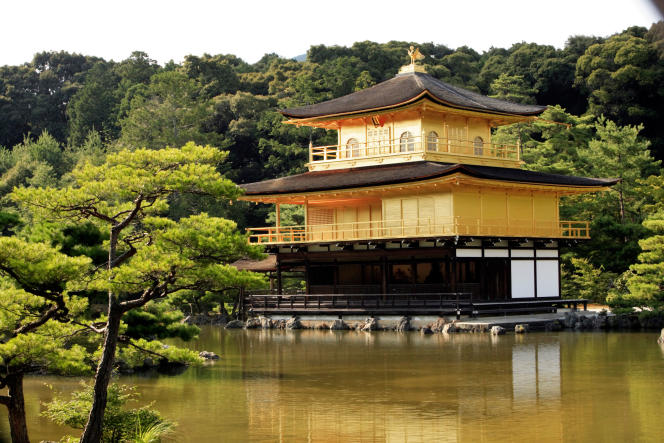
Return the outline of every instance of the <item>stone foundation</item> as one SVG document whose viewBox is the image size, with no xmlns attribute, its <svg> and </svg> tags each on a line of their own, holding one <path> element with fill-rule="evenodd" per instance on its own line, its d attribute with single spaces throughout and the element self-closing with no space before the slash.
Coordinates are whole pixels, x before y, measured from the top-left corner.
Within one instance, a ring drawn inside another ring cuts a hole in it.
<svg viewBox="0 0 664 443">
<path fill-rule="evenodd" d="M 510 332 L 524 333 L 538 331 L 583 330 L 638 329 L 645 325 L 640 324 L 638 316 L 630 315 L 615 315 L 602 311 L 568 311 L 553 315 L 535 314 L 528 316 L 509 316 L 458 320 L 453 316 L 446 317 L 429 315 L 411 316 L 384 315 L 371 317 L 356 315 L 310 315 L 292 316 L 284 315 L 262 316 L 251 318 L 244 324 L 244 328 L 281 329 L 355 330 L 360 331 L 421 331 L 425 333 L 490 333 L 495 326 Z M 242 327 L 239 321 L 229 322 L 228 327 Z"/>
</svg>

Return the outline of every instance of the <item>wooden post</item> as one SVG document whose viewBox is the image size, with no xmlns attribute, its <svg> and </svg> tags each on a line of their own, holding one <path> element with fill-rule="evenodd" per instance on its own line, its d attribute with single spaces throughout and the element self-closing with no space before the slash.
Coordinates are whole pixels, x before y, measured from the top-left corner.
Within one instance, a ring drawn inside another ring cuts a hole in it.
<svg viewBox="0 0 664 443">
<path fill-rule="evenodd" d="M 280 204 L 278 203 L 275 204 L 276 208 L 276 227 L 279 228 L 280 226 L 280 216 L 281 218 L 280 209 Z"/>
<path fill-rule="evenodd" d="M 309 262 L 307 259 L 305 262 L 305 276 L 304 274 L 305 280 L 305 291 L 306 295 L 311 293 L 310 286 L 310 267 Z"/>
<path fill-rule="evenodd" d="M 382 255 L 381 260 L 381 290 L 383 297 L 384 300 L 386 300 L 387 290 L 387 278 L 388 268 L 387 257 Z"/>
<path fill-rule="evenodd" d="M 277 242 L 279 242 L 283 241 L 280 226 L 280 216 L 281 218 L 280 209 L 280 205 L 279 203 L 275 203 L 276 209 L 276 220 L 275 224 L 276 230 L 276 238 Z"/>
<path fill-rule="evenodd" d="M 277 263 L 277 294 L 282 296 L 283 292 L 282 279 L 282 274 L 280 264 L 278 260 Z"/>
</svg>

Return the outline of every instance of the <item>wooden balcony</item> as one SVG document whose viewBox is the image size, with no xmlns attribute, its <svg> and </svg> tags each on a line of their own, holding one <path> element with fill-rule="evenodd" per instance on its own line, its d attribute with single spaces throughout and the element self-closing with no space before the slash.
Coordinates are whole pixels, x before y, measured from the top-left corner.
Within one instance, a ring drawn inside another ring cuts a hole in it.
<svg viewBox="0 0 664 443">
<path fill-rule="evenodd" d="M 441 219 L 418 219 L 345 223 L 325 225 L 267 227 L 249 229 L 249 242 L 253 244 L 286 244 L 319 243 L 343 241 L 357 241 L 368 240 L 465 236 L 480 237 L 520 237 L 574 239 L 589 239 L 589 221 L 533 222 L 529 220 L 510 220 L 509 224 L 502 220 L 491 221 L 462 217 L 448 217 Z"/>
<path fill-rule="evenodd" d="M 414 136 L 406 138 L 372 141 L 364 143 L 358 142 L 345 145 L 335 145 L 315 147 L 310 145 L 309 164 L 311 170 L 333 167 L 345 167 L 351 164 L 358 166 L 369 164 L 399 162 L 409 159 L 416 160 L 429 160 L 454 163 L 481 164 L 512 167 L 519 167 L 521 163 L 521 150 L 519 144 L 500 144 L 467 140 L 420 136 Z"/>
</svg>

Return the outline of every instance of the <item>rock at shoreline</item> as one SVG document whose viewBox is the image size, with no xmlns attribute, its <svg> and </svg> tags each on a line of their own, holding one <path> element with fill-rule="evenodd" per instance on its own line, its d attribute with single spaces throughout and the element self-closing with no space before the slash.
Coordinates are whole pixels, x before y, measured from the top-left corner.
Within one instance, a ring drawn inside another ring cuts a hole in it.
<svg viewBox="0 0 664 443">
<path fill-rule="evenodd" d="M 225 329 L 242 329 L 244 326 L 244 322 L 240 320 L 232 320 L 225 325 Z"/>
<path fill-rule="evenodd" d="M 263 325 L 261 325 L 261 320 L 257 318 L 250 318 L 245 322 L 245 327 L 248 329 L 254 329 L 259 328 Z"/>
<path fill-rule="evenodd" d="M 300 321 L 297 317 L 291 317 L 285 324 L 285 328 L 293 330 L 298 329 L 302 329 L 303 327 Z"/>
<path fill-rule="evenodd" d="M 269 318 L 265 317 L 261 317 L 260 320 L 262 330 L 263 329 L 271 329 L 273 326 L 272 320 Z"/>
<path fill-rule="evenodd" d="M 500 326 L 492 326 L 490 330 L 491 335 L 503 335 L 506 333 L 505 328 L 504 328 Z"/>
<path fill-rule="evenodd" d="M 574 328 L 575 328 L 575 324 L 578 322 L 578 314 L 574 311 L 568 311 L 570 312 L 565 312 L 563 322 L 564 327 L 569 329 Z"/>
<path fill-rule="evenodd" d="M 445 319 L 441 317 L 437 319 L 435 323 L 431 326 L 432 331 L 438 333 L 443 332 L 444 327 L 447 323 Z"/>
<path fill-rule="evenodd" d="M 423 335 L 433 334 L 433 333 L 432 329 L 428 326 L 425 326 L 421 328 L 420 331 Z"/>
<path fill-rule="evenodd" d="M 374 331 L 378 329 L 378 324 L 376 319 L 372 317 L 366 319 L 365 324 L 361 326 L 361 331 Z"/>
<path fill-rule="evenodd" d="M 223 313 L 221 314 L 210 315 L 206 314 L 200 314 L 190 315 L 186 317 L 182 320 L 182 323 L 199 326 L 206 325 L 225 325 L 228 321 L 228 315 Z"/>
<path fill-rule="evenodd" d="M 544 326 L 545 331 L 549 332 L 560 331 L 563 329 L 563 325 L 557 319 L 553 321 L 545 324 L 545 328 Z"/>
<path fill-rule="evenodd" d="M 280 320 L 271 320 L 272 327 L 276 329 L 285 329 L 286 327 L 286 320 L 282 319 L 278 319 Z"/>
<path fill-rule="evenodd" d="M 409 331 L 411 327 L 410 326 L 409 318 L 405 316 L 401 317 L 395 329 L 396 332 L 400 332 Z"/>
<path fill-rule="evenodd" d="M 664 329 L 662 329 L 660 333 L 660 336 L 657 341 L 660 344 L 664 344 Z"/>
<path fill-rule="evenodd" d="M 340 319 L 336 319 L 330 326 L 330 330 L 349 330 L 350 328 L 344 321 Z"/>
<path fill-rule="evenodd" d="M 220 357 L 216 354 L 214 352 L 208 351 L 200 351 L 198 355 L 200 355 L 198 356 L 207 360 L 218 360 Z"/>
<path fill-rule="evenodd" d="M 517 324 L 514 329 L 514 332 L 518 334 L 522 334 L 527 332 L 528 330 L 528 325 L 526 324 Z"/>
<path fill-rule="evenodd" d="M 442 329 L 442 332 L 447 334 L 451 333 L 455 333 L 458 332 L 458 329 L 454 323 L 448 323 L 444 325 Z"/>
</svg>

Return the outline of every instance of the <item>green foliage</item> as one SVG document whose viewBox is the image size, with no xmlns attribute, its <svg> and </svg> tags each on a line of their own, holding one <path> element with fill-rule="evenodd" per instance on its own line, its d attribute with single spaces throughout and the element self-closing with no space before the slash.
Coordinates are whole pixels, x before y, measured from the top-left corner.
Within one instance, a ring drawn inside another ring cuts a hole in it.
<svg viewBox="0 0 664 443">
<path fill-rule="evenodd" d="M 160 150 L 139 149 L 134 151 L 123 151 L 108 155 L 106 163 L 98 166 L 88 163 L 77 166 L 71 175 L 75 181 L 72 186 L 63 189 L 45 188 L 17 188 L 12 195 L 13 201 L 27 206 L 36 217 L 63 221 L 89 219 L 97 223 L 129 209 L 139 194 L 145 205 L 140 212 L 141 216 L 158 214 L 168 206 L 166 197 L 176 192 L 236 198 L 240 191 L 232 182 L 221 178 L 213 165 L 223 160 L 226 154 L 213 148 L 198 146 L 190 143 L 181 148 L 168 148 Z"/>
<path fill-rule="evenodd" d="M 303 205 L 298 205 L 282 204 L 280 207 L 280 226 L 300 226 L 304 225 L 305 216 Z M 276 224 L 276 209 L 270 212 L 266 220 L 267 223 L 272 225 Z"/>
<path fill-rule="evenodd" d="M 123 386 L 114 383 L 109 386 L 108 393 L 107 407 L 103 422 L 103 435 L 101 441 L 105 443 L 138 442 L 159 442 L 161 437 L 166 435 L 172 431 L 174 424 L 162 418 L 160 414 L 149 405 L 139 408 L 129 410 L 126 406 L 128 402 L 136 401 L 138 395 L 134 387 Z M 91 385 L 83 384 L 82 390 L 73 393 L 70 400 L 56 399 L 46 404 L 46 409 L 41 414 L 58 425 L 64 425 L 76 429 L 82 429 L 87 421 L 88 414 L 92 404 L 93 393 Z"/>
<path fill-rule="evenodd" d="M 0 236 L 6 236 L 11 235 L 15 228 L 17 228 L 21 223 L 20 218 L 16 213 L 5 211 L 0 210 Z"/>
<path fill-rule="evenodd" d="M 17 145 L 10 151 L 4 151 L 0 159 L 0 197 L 9 193 L 14 186 L 26 185 L 37 186 L 56 186 L 59 179 L 68 169 L 67 163 L 62 161 L 62 150 L 60 145 L 48 132 L 43 132 L 36 140 L 27 136 L 21 144 Z"/>
<path fill-rule="evenodd" d="M 116 358 L 123 365 L 130 368 L 140 368 L 144 366 L 146 359 L 156 360 L 159 362 L 177 363 L 185 365 L 199 365 L 202 361 L 197 352 L 192 350 L 187 349 L 174 346 L 168 346 L 158 341 L 140 338 L 130 340 L 131 345 L 119 347 Z"/>
<path fill-rule="evenodd" d="M 589 175 L 600 177 L 612 177 L 621 179 L 604 197 L 613 201 L 614 211 L 618 212 L 620 221 L 623 222 L 627 219 L 634 220 L 643 203 L 645 196 L 639 193 L 638 183 L 639 179 L 659 172 L 660 162 L 653 159 L 648 148 L 649 143 L 638 136 L 643 126 L 636 127 L 630 126 L 621 127 L 601 116 L 595 124 L 596 137 L 589 142 L 588 149 L 580 151 L 580 159 L 586 163 L 586 170 Z"/>
<path fill-rule="evenodd" d="M 105 327 L 104 344 L 96 354 L 99 358 L 91 419 L 84 433 L 101 431 L 105 407 L 102 394 L 107 388 L 115 357 L 129 367 L 148 365 L 146 357 L 189 364 L 201 361 L 195 353 L 141 338 L 133 339 L 127 333 L 137 336 L 148 333 L 165 336 L 179 334 L 188 335 L 193 331 L 171 326 L 178 317 L 148 308 L 132 318 L 129 326 L 122 324 L 122 318 L 126 313 L 143 307 L 150 302 L 183 290 L 219 291 L 261 278 L 227 264 L 241 257 L 261 257 L 260 248 L 249 244 L 245 235 L 239 234 L 235 222 L 202 214 L 194 215 L 175 221 L 162 216 L 169 209 L 169 198 L 185 194 L 204 195 L 216 198 L 236 198 L 241 194 L 236 185 L 221 176 L 214 167 L 225 158 L 225 152 L 189 143 L 180 149 L 173 148 L 125 150 L 107 155 L 104 164 L 79 163 L 72 172 L 72 184 L 62 188 L 15 188 L 11 199 L 21 206 L 38 222 L 54 222 L 80 226 L 84 222 L 91 222 L 102 232 L 109 232 L 109 240 L 104 244 L 109 258 L 105 265 L 92 269 L 80 290 L 108 291 L 107 317 L 99 320 Z M 151 324 L 140 324 L 142 315 Z M 124 345 L 116 350 L 117 343 Z"/>
<path fill-rule="evenodd" d="M 117 119 L 118 107 L 120 103 L 120 98 L 117 90 L 120 79 L 114 71 L 111 63 L 98 62 L 87 72 L 85 82 L 72 98 L 67 108 L 67 114 L 69 126 L 69 134 L 68 141 L 71 146 L 77 146 L 84 143 L 90 131 L 95 131 L 101 135 L 102 139 L 107 141 L 115 139 L 119 134 L 119 127 Z"/>
<path fill-rule="evenodd" d="M 71 99 L 82 85 L 87 71 L 101 59 L 62 51 L 37 53 L 31 62 L 16 66 L 0 66 L 0 113 L 3 117 L 0 121 L 0 146 L 13 146 L 20 143 L 28 133 L 39 134 L 45 131 L 52 135 L 58 142 L 63 143 L 67 137 L 67 106 Z"/>
<path fill-rule="evenodd" d="M 636 125 L 643 124 L 645 128 L 644 133 L 655 145 L 658 158 L 662 158 L 662 133 L 659 118 L 664 109 L 663 92 L 661 86 L 664 76 L 664 59 L 658 55 L 657 46 L 646 39 L 646 29 L 633 27 L 602 42 L 590 46 L 578 60 L 576 66 L 576 84 L 589 90 L 589 111 L 597 115 L 604 115 L 622 125 Z"/>
<path fill-rule="evenodd" d="M 646 213 L 651 214 L 664 212 L 664 174 L 652 175 L 645 179 L 637 180 L 638 184 L 635 191 L 641 194 L 648 195 L 649 199 L 643 208 Z"/>
<path fill-rule="evenodd" d="M 191 141 L 199 143 L 208 142 L 212 139 L 201 131 L 201 124 L 206 118 L 210 111 L 210 106 L 209 102 L 199 97 L 199 86 L 196 81 L 190 79 L 184 74 L 174 71 L 158 73 L 152 76 L 149 85 L 141 89 L 131 100 L 127 116 L 121 120 L 121 136 L 120 143 L 126 147 L 147 147 L 153 149 L 163 148 L 167 146 L 179 146 Z"/>
<path fill-rule="evenodd" d="M 82 277 L 88 269 L 91 261 L 86 257 L 68 257 L 46 244 L 29 243 L 14 237 L 0 237 L 0 379 L 11 374 L 40 370 L 66 374 L 80 374 L 89 372 L 88 355 L 85 349 L 76 342 L 75 331 L 79 328 L 68 321 L 72 318 L 81 318 L 87 307 L 86 299 L 68 293 L 71 283 Z"/>
<path fill-rule="evenodd" d="M 535 91 L 528 87 L 522 75 L 510 75 L 503 73 L 491 83 L 490 87 L 491 97 L 504 100 L 512 101 L 512 102 L 529 104 L 536 103 L 532 95 Z"/>
<path fill-rule="evenodd" d="M 172 423 L 163 421 L 150 424 L 146 426 L 142 426 L 139 419 L 136 435 L 132 438 L 131 443 L 159 443 L 162 436 L 168 436 L 172 431 L 173 426 Z"/>
<path fill-rule="evenodd" d="M 628 278 L 626 283 L 629 293 L 623 297 L 633 306 L 662 310 L 664 306 L 664 214 L 659 213 L 644 221 L 643 225 L 654 234 L 638 242 L 642 250 L 638 257 L 638 262 L 629 267 L 633 274 Z"/>
<path fill-rule="evenodd" d="M 214 55 L 205 54 L 201 57 L 190 55 L 186 57 L 183 63 L 183 68 L 184 72 L 188 77 L 197 81 L 201 86 L 200 93 L 207 98 L 211 98 L 221 94 L 234 94 L 237 90 L 239 86 L 239 79 L 236 70 L 241 67 L 245 69 L 249 68 L 247 64 L 234 56 Z"/>
<path fill-rule="evenodd" d="M 639 251 L 638 242 L 646 233 L 641 223 L 649 208 L 657 206 L 656 177 L 644 180 L 648 176 L 659 173 L 660 162 L 653 159 L 648 149 L 649 143 L 640 136 L 641 127 L 628 126 L 622 127 L 603 117 L 597 118 L 591 115 L 578 117 L 568 113 L 557 105 L 546 110 L 539 119 L 529 124 L 517 124 L 499 128 L 493 138 L 498 142 L 506 142 L 518 138 L 522 140 L 524 167 L 533 170 L 568 175 L 614 178 L 621 180 L 607 192 L 568 196 L 561 199 L 561 220 L 591 220 L 591 240 L 575 246 L 574 250 L 579 256 L 589 259 L 593 266 L 618 274 L 623 272 L 635 261 Z"/>
<path fill-rule="evenodd" d="M 184 315 L 181 311 L 168 304 L 169 303 L 153 301 L 142 308 L 130 311 L 126 314 L 123 320 L 127 327 L 125 335 L 134 339 L 138 339 L 142 337 L 151 337 L 157 339 L 176 337 L 186 341 L 196 338 L 200 330 L 195 326 L 182 323 Z"/>
<path fill-rule="evenodd" d="M 572 257 L 568 266 L 563 266 L 562 289 L 562 294 L 564 298 L 578 298 L 587 299 L 592 302 L 603 304 L 606 300 L 607 295 L 612 286 L 616 275 L 610 272 L 606 272 L 601 268 L 596 268 L 586 259 Z"/>
</svg>

